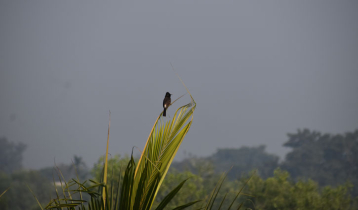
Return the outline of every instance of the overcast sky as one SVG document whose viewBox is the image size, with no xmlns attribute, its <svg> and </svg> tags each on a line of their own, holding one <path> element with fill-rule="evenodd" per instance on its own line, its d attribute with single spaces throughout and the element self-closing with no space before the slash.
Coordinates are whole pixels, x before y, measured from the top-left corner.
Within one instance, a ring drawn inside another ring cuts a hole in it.
<svg viewBox="0 0 358 210">
<path fill-rule="evenodd" d="M 218 148 L 234 148 L 266 144 L 268 152 L 283 156 L 288 150 L 281 146 L 287 140 L 286 133 L 295 133 L 298 129 L 307 128 L 326 133 L 342 133 L 358 129 L 358 1 L 338 1 L 334 0 L 306 1 L 116 1 L 24 1 L 0 0 L 0 134 L 10 141 L 27 143 L 28 147 L 24 156 L 24 165 L 28 168 L 37 168 L 53 165 L 53 161 L 69 163 L 74 154 L 81 156 L 90 168 L 105 152 L 109 109 L 111 113 L 110 154 L 129 154 L 133 146 L 142 149 L 155 120 L 162 110 L 162 101 L 167 90 L 175 98 L 187 92 L 171 69 L 170 62 L 188 87 L 197 103 L 193 124 L 178 153 L 177 158 L 183 158 L 190 153 L 200 156 L 210 155 Z M 187 95 L 167 111 L 168 115 L 173 116 L 175 108 L 190 101 Z"/>
</svg>

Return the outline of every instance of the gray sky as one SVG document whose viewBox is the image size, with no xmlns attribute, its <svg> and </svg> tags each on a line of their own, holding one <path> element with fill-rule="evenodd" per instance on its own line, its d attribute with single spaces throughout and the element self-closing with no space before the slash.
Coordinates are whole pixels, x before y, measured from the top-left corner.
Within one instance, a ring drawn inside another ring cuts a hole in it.
<svg viewBox="0 0 358 210">
<path fill-rule="evenodd" d="M 170 62 L 182 78 L 196 100 L 197 106 L 192 127 L 178 152 L 178 158 L 185 157 L 184 151 L 201 156 L 213 154 L 218 147 L 223 148 L 266 144 L 268 151 L 282 156 L 288 151 L 281 146 L 287 139 L 285 134 L 303 127 L 323 132 L 340 133 L 358 129 L 358 2 L 329 0 L 315 1 L 85 1 L 12 1 L 0 0 L 0 136 L 6 136 L 8 140 L 27 143 L 24 162 L 27 169 L 53 165 L 53 161 L 69 163 L 74 154 L 82 156 L 90 167 L 105 151 L 109 109 L 112 113 L 110 141 L 110 154 L 129 154 L 133 146 L 143 148 L 154 121 L 162 109 L 162 101 L 166 91 L 173 93 L 173 99 L 185 93 L 184 88 L 171 69 Z M 168 110 L 168 114 L 172 116 L 177 107 L 190 101 L 187 95 Z"/>
</svg>

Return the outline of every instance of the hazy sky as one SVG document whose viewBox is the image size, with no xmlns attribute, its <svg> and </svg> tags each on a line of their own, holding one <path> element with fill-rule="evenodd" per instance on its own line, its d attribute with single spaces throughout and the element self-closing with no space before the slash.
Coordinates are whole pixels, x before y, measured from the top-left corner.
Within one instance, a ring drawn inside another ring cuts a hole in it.
<svg viewBox="0 0 358 210">
<path fill-rule="evenodd" d="M 358 126 L 358 1 L 338 1 L 334 0 L 310 1 L 139 1 L 75 1 L 71 0 L 43 1 L 26 1 L 0 0 L 0 136 L 4 136 L 10 141 L 27 143 L 28 147 L 25 153 L 24 164 L 27 168 L 37 168 L 53 165 L 53 161 L 69 163 L 74 154 L 82 156 L 89 167 L 105 152 L 109 109 L 112 113 L 109 153 L 129 154 L 133 146 L 143 147 L 154 122 L 162 109 L 162 101 L 166 91 L 171 92 L 175 98 L 185 93 L 185 89 L 171 69 L 170 62 L 187 85 L 197 103 L 193 124 L 178 153 L 178 158 L 183 158 L 189 153 L 201 156 L 211 155 L 218 147 L 225 148 L 266 144 L 268 152 L 284 155 L 288 150 L 281 146 L 287 139 L 286 134 L 295 132 L 300 128 L 310 128 L 321 132 L 340 133 L 356 130 Z M 168 115 L 173 116 L 175 108 L 190 101 L 187 95 L 167 111 Z"/>
</svg>

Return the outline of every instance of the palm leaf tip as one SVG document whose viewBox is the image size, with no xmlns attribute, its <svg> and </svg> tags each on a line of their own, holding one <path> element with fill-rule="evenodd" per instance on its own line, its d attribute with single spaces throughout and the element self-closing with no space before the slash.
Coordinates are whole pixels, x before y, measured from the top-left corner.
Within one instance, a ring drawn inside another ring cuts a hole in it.
<svg viewBox="0 0 358 210">
<path fill-rule="evenodd" d="M 151 207 L 162 182 L 184 138 L 191 126 L 193 118 L 193 114 L 196 107 L 196 103 L 190 94 L 191 99 L 190 103 L 182 106 L 177 109 L 172 119 L 165 121 L 161 120 L 162 112 L 158 117 L 154 124 L 140 158 L 134 175 L 133 192 L 143 193 L 147 194 L 141 199 L 141 203 L 146 203 L 147 207 Z M 136 196 L 138 202 L 139 195 L 132 197 L 132 204 L 136 203 Z M 144 186 L 147 190 L 144 192 L 138 191 L 137 189 Z M 153 198 L 149 201 L 144 199 L 149 195 Z M 140 178 L 145 175 L 145 180 Z M 191 93 L 187 90 L 189 94 Z"/>
</svg>

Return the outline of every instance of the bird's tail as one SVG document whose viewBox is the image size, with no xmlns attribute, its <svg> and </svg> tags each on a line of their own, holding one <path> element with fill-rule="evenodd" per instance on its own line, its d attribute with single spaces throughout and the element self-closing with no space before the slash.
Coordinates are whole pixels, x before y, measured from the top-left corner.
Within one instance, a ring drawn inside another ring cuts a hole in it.
<svg viewBox="0 0 358 210">
<path fill-rule="evenodd" d="M 166 114 L 166 108 L 164 108 L 163 115 L 165 118 Z"/>
</svg>

